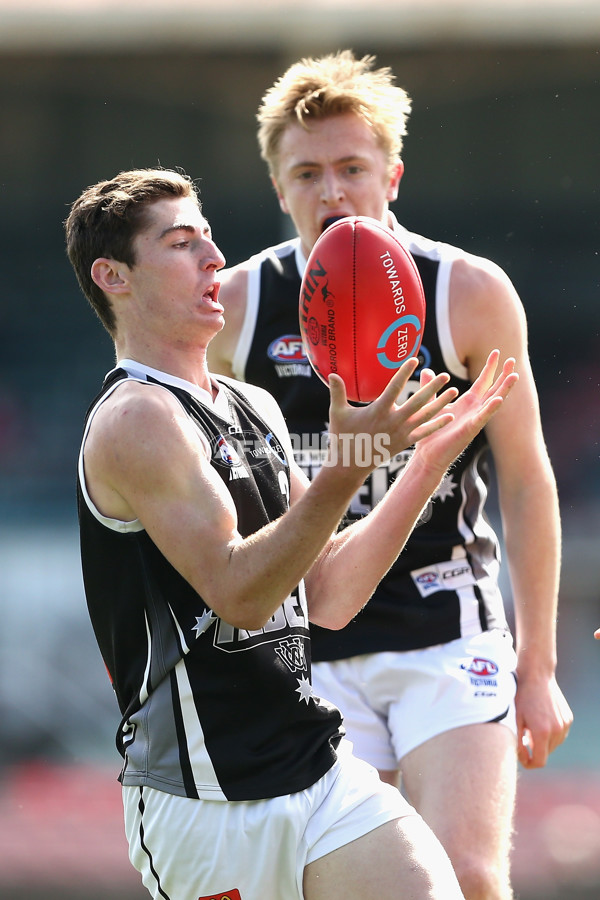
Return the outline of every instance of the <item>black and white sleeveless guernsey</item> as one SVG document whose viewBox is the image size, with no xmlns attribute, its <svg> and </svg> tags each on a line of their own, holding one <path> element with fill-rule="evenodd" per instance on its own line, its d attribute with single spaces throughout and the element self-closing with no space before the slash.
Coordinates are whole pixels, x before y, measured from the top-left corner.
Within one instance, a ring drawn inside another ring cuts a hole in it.
<svg viewBox="0 0 600 900">
<path fill-rule="evenodd" d="M 508 627 L 497 582 L 499 563 L 499 542 L 483 512 L 488 482 L 488 443 L 482 432 L 453 467 L 424 511 L 404 550 L 362 612 L 344 629 L 334 632 L 311 626 L 313 661 L 339 659 L 372 652 L 408 650 L 430 646 L 491 629 Z M 277 399 L 299 451 L 296 458 L 311 478 L 317 469 L 319 454 L 305 449 L 318 446 L 318 438 L 328 427 L 329 392 L 312 370 L 302 348 L 298 325 L 298 308 L 301 277 L 306 263 L 297 238 L 265 250 L 251 258 L 245 322 L 233 360 L 234 377 L 266 388 Z M 414 257 L 423 282 L 426 300 L 426 318 L 419 368 L 405 396 L 417 389 L 420 368 L 427 366 L 437 372 L 446 371 L 452 376 L 450 384 L 464 392 L 470 384 L 467 372 L 458 359 L 450 334 L 448 290 L 452 263 L 463 253 L 457 248 L 410 233 L 394 221 L 394 227 Z M 348 517 L 350 521 L 367 513 L 379 500 L 411 456 L 407 451 L 374 472 L 354 499 Z"/>
<path fill-rule="evenodd" d="M 79 463 L 78 492 L 82 567 L 88 607 L 98 644 L 114 688 L 122 716 L 116 743 L 125 760 L 120 778 L 124 785 L 146 785 L 180 796 L 221 800 L 254 800 L 297 792 L 313 784 L 332 766 L 343 730 L 338 710 L 312 696 L 310 681 L 310 643 L 304 587 L 302 583 L 261 630 L 245 631 L 232 627 L 216 615 L 164 557 L 137 520 L 126 523 L 103 517 L 92 504 L 85 485 L 82 461 L 87 432 L 98 406 L 127 378 L 159 385 L 173 394 L 197 426 L 199 439 L 210 454 L 210 461 L 232 496 L 239 517 L 239 531 L 245 538 L 286 511 L 289 495 L 288 455 L 291 448 L 280 412 L 263 391 L 222 378 L 214 407 L 208 394 L 184 381 L 126 360 L 110 373 L 87 415 Z"/>
</svg>

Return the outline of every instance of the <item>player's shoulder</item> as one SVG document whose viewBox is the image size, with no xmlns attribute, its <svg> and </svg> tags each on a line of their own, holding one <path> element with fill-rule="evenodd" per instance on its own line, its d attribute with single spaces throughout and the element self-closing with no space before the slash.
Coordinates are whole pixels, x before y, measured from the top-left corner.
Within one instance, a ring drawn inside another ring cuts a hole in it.
<svg viewBox="0 0 600 900">
<path fill-rule="evenodd" d="M 220 284 L 219 296 L 219 300 L 226 309 L 244 301 L 246 295 L 248 276 L 250 271 L 246 260 L 236 265 L 221 271 L 218 276 Z"/>
<path fill-rule="evenodd" d="M 112 391 L 98 406 L 94 419 L 95 432 L 101 431 L 109 441 L 126 434 L 139 435 L 145 432 L 151 435 L 156 433 L 156 429 L 173 421 L 174 414 L 178 417 L 182 410 L 181 405 L 172 393 L 162 385 L 136 378 L 127 378 L 117 383 Z"/>
<path fill-rule="evenodd" d="M 448 289 L 448 303 L 452 330 L 459 358 L 472 358 L 475 347 L 487 346 L 492 335 L 497 346 L 512 347 L 515 335 L 526 335 L 526 319 L 524 307 L 516 289 L 508 275 L 499 264 L 487 258 L 473 254 L 465 253 L 452 266 Z M 514 355 L 513 349 L 507 351 Z"/>
<path fill-rule="evenodd" d="M 396 229 L 400 237 L 414 256 L 428 259 L 448 266 L 450 273 L 450 298 L 452 303 L 481 298 L 507 298 L 515 299 L 516 293 L 509 277 L 505 270 L 493 260 L 448 242 L 437 240 L 409 231 L 398 224 Z"/>
<path fill-rule="evenodd" d="M 486 257 L 471 253 L 465 251 L 453 261 L 450 286 L 451 294 L 457 297 L 469 298 L 473 300 L 481 299 L 486 301 L 503 299 L 514 301 L 517 297 L 515 289 L 507 272 L 496 262 Z"/>
<path fill-rule="evenodd" d="M 429 237 L 408 229 L 397 220 L 395 216 L 391 216 L 391 225 L 394 232 L 401 242 L 410 252 L 414 257 L 428 259 L 436 263 L 447 262 L 452 262 L 464 255 L 464 251 L 459 247 L 444 241 Z"/>
<path fill-rule="evenodd" d="M 478 283 L 489 286 L 493 281 L 506 283 L 509 279 L 505 271 L 491 259 L 476 254 L 449 242 L 428 237 L 409 230 L 395 221 L 394 230 L 405 245 L 414 256 L 427 258 L 439 263 L 446 263 L 450 265 L 453 273 L 458 278 L 474 285 Z"/>
<path fill-rule="evenodd" d="M 244 260 L 221 271 L 219 275 L 220 287 L 219 299 L 226 308 L 243 306 L 246 300 L 249 279 L 258 273 L 265 262 L 269 262 L 278 269 L 283 258 L 296 252 L 299 239 L 293 238 L 265 248 Z"/>
<path fill-rule="evenodd" d="M 191 424 L 175 397 L 161 385 L 128 378 L 117 383 L 111 391 L 92 412 L 85 438 L 85 457 L 89 475 L 96 483 L 118 484 L 124 476 L 129 478 L 142 469 L 160 471 L 171 465 L 174 454 L 181 447 L 192 443 Z M 131 518 L 127 513 L 121 512 L 114 517 L 126 519 Z"/>
</svg>

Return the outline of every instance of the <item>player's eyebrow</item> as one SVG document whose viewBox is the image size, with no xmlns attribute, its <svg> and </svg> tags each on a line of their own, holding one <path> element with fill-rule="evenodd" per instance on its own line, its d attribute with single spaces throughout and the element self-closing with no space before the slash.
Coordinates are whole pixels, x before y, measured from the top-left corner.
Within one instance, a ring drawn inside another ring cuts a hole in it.
<svg viewBox="0 0 600 900">
<path fill-rule="evenodd" d="M 350 163 L 363 161 L 364 158 L 358 154 L 351 154 L 346 156 L 339 158 L 334 161 L 334 165 L 342 165 Z M 321 163 L 317 161 L 309 160 L 295 162 L 290 168 L 293 170 L 301 168 L 308 168 L 321 167 Z"/>
<path fill-rule="evenodd" d="M 169 226 L 162 231 L 159 236 L 159 240 L 163 238 L 169 234 L 176 231 L 183 230 L 189 233 L 196 233 L 196 227 L 190 224 L 180 223 L 176 223 L 176 224 Z"/>
</svg>

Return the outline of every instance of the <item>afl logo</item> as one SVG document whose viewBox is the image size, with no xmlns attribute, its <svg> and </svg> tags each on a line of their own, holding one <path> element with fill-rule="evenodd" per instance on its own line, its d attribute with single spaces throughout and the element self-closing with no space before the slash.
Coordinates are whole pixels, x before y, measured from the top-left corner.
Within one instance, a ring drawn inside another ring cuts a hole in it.
<svg viewBox="0 0 600 900">
<path fill-rule="evenodd" d="M 285 335 L 275 339 L 269 346 L 267 352 L 269 358 L 275 362 L 282 363 L 298 362 L 309 363 L 303 348 L 302 340 L 299 335 Z"/>
<path fill-rule="evenodd" d="M 465 669 L 472 674 L 478 677 L 488 677 L 496 675 L 498 672 L 498 666 L 490 660 L 481 658 L 474 658 L 469 665 L 461 665 L 461 668 Z"/>
<path fill-rule="evenodd" d="M 435 572 L 427 572 L 417 576 L 416 580 L 418 583 L 426 586 L 431 584 L 437 581 L 437 576 Z"/>
<path fill-rule="evenodd" d="M 222 462 L 229 466 L 237 466 L 241 464 L 241 459 L 233 446 L 227 441 L 223 435 L 219 435 L 215 442 L 214 450 L 215 452 L 215 456 L 218 456 Z"/>
</svg>

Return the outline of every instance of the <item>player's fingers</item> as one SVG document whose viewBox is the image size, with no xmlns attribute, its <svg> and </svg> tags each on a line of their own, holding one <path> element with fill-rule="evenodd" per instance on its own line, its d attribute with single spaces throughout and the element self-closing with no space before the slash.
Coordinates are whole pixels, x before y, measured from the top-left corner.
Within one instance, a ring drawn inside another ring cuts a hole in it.
<svg viewBox="0 0 600 900">
<path fill-rule="evenodd" d="M 446 389 L 440 394 L 435 394 L 431 400 L 418 408 L 410 417 L 411 422 L 416 426 L 428 421 L 437 416 L 457 398 L 459 392 L 457 388 L 452 387 Z"/>
<path fill-rule="evenodd" d="M 417 443 L 433 434 L 448 425 L 454 421 L 454 414 L 447 412 L 439 415 L 415 427 L 411 433 L 411 439 L 412 443 Z"/>
<path fill-rule="evenodd" d="M 517 747 L 517 753 L 520 764 L 525 768 L 532 768 L 532 761 L 533 749 L 531 736 L 528 730 L 525 729 L 520 732 Z"/>
<path fill-rule="evenodd" d="M 519 376 L 515 371 L 515 367 L 516 363 L 514 358 L 509 358 L 504 363 L 501 371 L 487 393 L 488 396 L 499 393 L 505 396 L 518 380 Z"/>
<path fill-rule="evenodd" d="M 518 373 L 512 372 L 507 372 L 497 380 L 499 382 L 494 387 L 487 392 L 487 400 L 485 397 L 482 403 L 481 412 L 484 417 L 482 421 L 487 422 L 506 398 L 519 379 Z"/>
<path fill-rule="evenodd" d="M 403 363 L 400 367 L 394 374 L 375 402 L 379 402 L 383 406 L 389 405 L 393 404 L 406 385 L 418 366 L 418 359 L 413 356 Z"/>
<path fill-rule="evenodd" d="M 345 384 L 342 378 L 337 374 L 331 373 L 328 377 L 328 383 L 332 408 L 339 409 L 347 404 L 347 394 Z"/>
<path fill-rule="evenodd" d="M 500 395 L 496 395 L 483 402 L 481 406 L 472 414 L 466 427 L 471 435 L 471 439 L 484 427 L 498 410 L 504 401 L 504 397 Z"/>
<path fill-rule="evenodd" d="M 495 349 L 490 352 L 484 365 L 478 376 L 474 381 L 472 387 L 473 392 L 483 395 L 491 388 L 494 382 L 494 378 L 500 355 L 499 349 Z"/>
<path fill-rule="evenodd" d="M 431 369 L 427 368 L 422 368 L 420 375 L 420 382 L 421 386 L 424 386 L 431 382 L 431 380 L 435 377 L 435 373 Z"/>
<path fill-rule="evenodd" d="M 519 375 L 515 372 L 511 372 L 504 377 L 496 390 L 496 394 L 500 396 L 504 399 L 508 396 L 509 393 L 519 380 Z"/>
<path fill-rule="evenodd" d="M 451 377 L 446 373 L 442 373 L 435 376 L 425 384 L 420 387 L 409 397 L 401 403 L 397 404 L 405 416 L 409 417 L 413 415 L 418 411 L 427 406 L 445 386 Z M 440 403 L 440 408 L 455 399 L 456 393 L 450 394 L 446 391 L 441 395 L 443 398 Z M 392 398 L 392 402 L 397 401 L 397 393 Z"/>
</svg>

